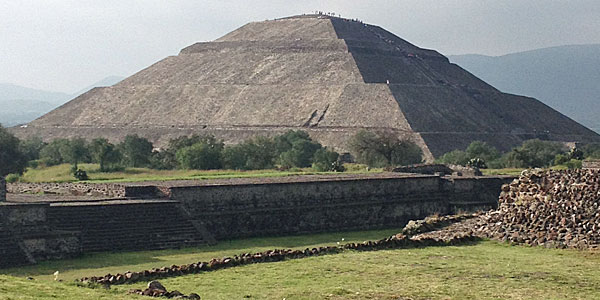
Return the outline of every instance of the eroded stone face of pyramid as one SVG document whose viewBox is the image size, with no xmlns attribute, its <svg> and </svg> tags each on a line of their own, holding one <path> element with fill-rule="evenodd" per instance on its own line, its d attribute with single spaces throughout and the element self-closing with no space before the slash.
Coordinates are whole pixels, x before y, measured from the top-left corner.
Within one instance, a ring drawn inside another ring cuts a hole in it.
<svg viewBox="0 0 600 300">
<path fill-rule="evenodd" d="M 483 140 L 505 150 L 530 138 L 585 142 L 600 141 L 600 136 L 534 99 L 502 93 L 449 61 L 436 51 L 419 48 L 378 27 L 340 18 L 310 15 L 247 24 L 213 42 L 197 43 L 182 50 L 179 55 L 166 58 L 111 87 L 94 89 L 29 124 L 27 128 L 14 128 L 18 136 L 40 135 L 47 139 L 80 136 L 89 138 L 103 136 L 115 141 L 134 133 L 147 137 L 160 145 L 177 136 L 195 133 L 213 134 L 229 143 L 236 143 L 258 134 L 268 135 L 277 134 L 289 129 L 305 129 L 316 139 L 341 151 L 347 150 L 346 141 L 360 129 L 393 131 L 418 143 L 423 149 L 428 159 L 454 149 L 464 149 L 472 140 Z"/>
</svg>

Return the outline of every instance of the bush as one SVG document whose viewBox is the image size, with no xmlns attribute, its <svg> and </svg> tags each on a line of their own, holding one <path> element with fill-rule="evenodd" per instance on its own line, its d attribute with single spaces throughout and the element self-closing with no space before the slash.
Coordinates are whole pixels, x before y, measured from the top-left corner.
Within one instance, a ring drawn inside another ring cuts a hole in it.
<svg viewBox="0 0 600 300">
<path fill-rule="evenodd" d="M 453 150 L 453 151 L 446 153 L 440 157 L 437 161 L 444 164 L 449 164 L 466 166 L 470 159 L 466 152 L 465 151 L 457 150 Z"/>
<path fill-rule="evenodd" d="M 79 169 L 78 169 L 73 172 L 73 176 L 80 181 L 87 180 L 89 179 L 86 171 Z"/>
<path fill-rule="evenodd" d="M 279 157 L 279 163 L 284 167 L 296 167 L 300 168 L 307 167 L 311 166 L 313 156 L 314 156 L 316 151 L 322 148 L 321 144 L 320 144 L 309 139 L 309 140 L 300 139 L 292 142 L 291 149 L 281 153 Z"/>
<path fill-rule="evenodd" d="M 565 163 L 568 169 L 581 169 L 582 167 L 582 161 L 580 160 L 572 159 Z"/>
<path fill-rule="evenodd" d="M 486 161 L 480 158 L 473 158 L 468 161 L 467 166 L 473 168 L 482 169 L 486 169 L 487 167 Z"/>
<path fill-rule="evenodd" d="M 185 169 L 196 169 L 200 170 L 219 169 L 222 167 L 221 160 L 221 148 L 204 143 L 198 143 L 191 146 L 185 147 L 177 151 L 176 158 L 180 166 Z"/>
<path fill-rule="evenodd" d="M 7 183 L 14 183 L 20 180 L 20 175 L 18 174 L 8 174 L 5 179 Z"/>
<path fill-rule="evenodd" d="M 593 144 L 588 144 L 583 146 L 581 149 L 584 155 L 585 160 L 586 159 L 600 159 L 600 143 L 591 143 Z"/>
<path fill-rule="evenodd" d="M 322 148 L 317 150 L 314 155 L 312 161 L 312 168 L 320 172 L 332 171 L 337 172 L 342 172 L 345 170 L 342 164 L 338 161 L 339 155 L 337 152 L 328 150 L 327 148 Z"/>
<path fill-rule="evenodd" d="M 412 142 L 407 140 L 402 140 L 396 135 L 392 133 L 386 132 L 376 134 L 365 130 L 360 130 L 349 142 L 349 147 L 358 162 L 367 164 L 371 167 L 383 167 L 393 165 L 406 165 L 420 163 L 423 161 L 422 157 L 423 153 L 419 146 Z"/>
<path fill-rule="evenodd" d="M 224 167 L 230 169 L 252 170 L 263 169 L 270 169 L 274 167 L 275 161 L 279 154 L 273 139 L 266 137 L 259 136 L 237 145 L 225 147 L 222 157 Z"/>
<path fill-rule="evenodd" d="M 554 159 L 553 165 L 563 165 L 567 163 L 570 159 L 568 155 L 564 154 L 557 154 Z"/>
<path fill-rule="evenodd" d="M 490 145 L 485 142 L 479 141 L 474 141 L 467 147 L 466 152 L 467 156 L 471 159 L 479 158 L 485 161 L 492 161 L 500 158 L 500 152 L 494 147 Z"/>
</svg>

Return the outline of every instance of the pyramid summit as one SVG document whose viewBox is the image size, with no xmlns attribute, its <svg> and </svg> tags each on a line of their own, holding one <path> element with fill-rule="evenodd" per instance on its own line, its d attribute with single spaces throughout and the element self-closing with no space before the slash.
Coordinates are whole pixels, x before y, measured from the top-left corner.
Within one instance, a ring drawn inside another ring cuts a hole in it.
<svg viewBox="0 0 600 300">
<path fill-rule="evenodd" d="M 600 136 L 535 99 L 502 93 L 458 66 L 436 51 L 420 48 L 379 27 L 357 21 L 322 15 L 303 15 L 247 24 L 214 41 L 196 43 L 185 48 L 176 56 L 167 57 L 113 86 L 93 89 L 34 121 L 25 128 L 13 128 L 19 137 L 38 135 L 48 139 L 71 137 L 107 137 L 115 142 L 130 134 L 139 134 L 160 145 L 177 136 L 195 134 L 212 134 L 228 143 L 237 143 L 255 135 L 275 135 L 290 129 L 305 129 L 317 140 L 342 152 L 347 150 L 346 142 L 359 130 L 389 131 L 414 141 L 421 147 L 429 160 L 451 150 L 464 148 L 475 139 L 485 141 L 502 150 L 507 150 L 527 139 L 536 138 L 568 142 L 599 142 Z"/>
</svg>

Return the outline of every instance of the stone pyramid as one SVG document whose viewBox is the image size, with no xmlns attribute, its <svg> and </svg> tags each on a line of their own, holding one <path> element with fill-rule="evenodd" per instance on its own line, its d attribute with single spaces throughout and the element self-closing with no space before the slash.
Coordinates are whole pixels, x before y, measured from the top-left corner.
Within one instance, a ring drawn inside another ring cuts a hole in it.
<svg viewBox="0 0 600 300">
<path fill-rule="evenodd" d="M 183 49 L 178 55 L 166 58 L 111 87 L 93 89 L 22 128 L 12 129 L 21 137 L 37 135 L 48 139 L 79 136 L 89 138 L 102 136 L 117 141 L 129 133 L 145 136 L 160 146 L 176 136 L 193 134 L 213 134 L 229 143 L 235 143 L 256 135 L 274 135 L 290 129 L 304 129 L 319 141 L 342 152 L 347 151 L 346 141 L 360 129 L 392 131 L 419 144 L 429 160 L 453 149 L 463 149 L 473 140 L 486 141 L 504 151 L 526 139 L 537 138 L 568 142 L 585 142 L 600 141 L 600 136 L 535 99 L 503 93 L 454 64 L 436 51 L 420 48 L 379 27 L 351 20 L 320 15 L 303 15 L 275 20 L 249 23 L 212 42 L 197 43 Z"/>
</svg>

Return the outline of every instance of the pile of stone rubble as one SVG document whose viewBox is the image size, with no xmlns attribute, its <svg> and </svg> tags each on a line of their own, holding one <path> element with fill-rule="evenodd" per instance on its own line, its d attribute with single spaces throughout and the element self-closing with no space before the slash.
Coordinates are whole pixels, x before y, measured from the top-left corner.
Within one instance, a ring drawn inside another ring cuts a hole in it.
<svg viewBox="0 0 600 300">
<path fill-rule="evenodd" d="M 144 296 L 157 297 L 162 297 L 172 299 L 170 298 L 181 299 L 188 299 L 199 300 L 202 298 L 198 294 L 192 293 L 188 295 L 184 295 L 184 294 L 176 290 L 169 292 L 160 282 L 156 281 L 151 281 L 148 286 L 145 290 L 135 289 L 129 290 L 128 294 L 135 294 Z"/>
<path fill-rule="evenodd" d="M 499 208 L 482 215 L 473 229 L 475 235 L 499 240 L 531 245 L 562 248 L 596 248 L 600 243 L 600 170 L 571 170 L 559 171 L 535 169 L 524 171 L 519 178 L 514 180 L 511 184 L 503 186 L 499 201 Z"/>
</svg>

